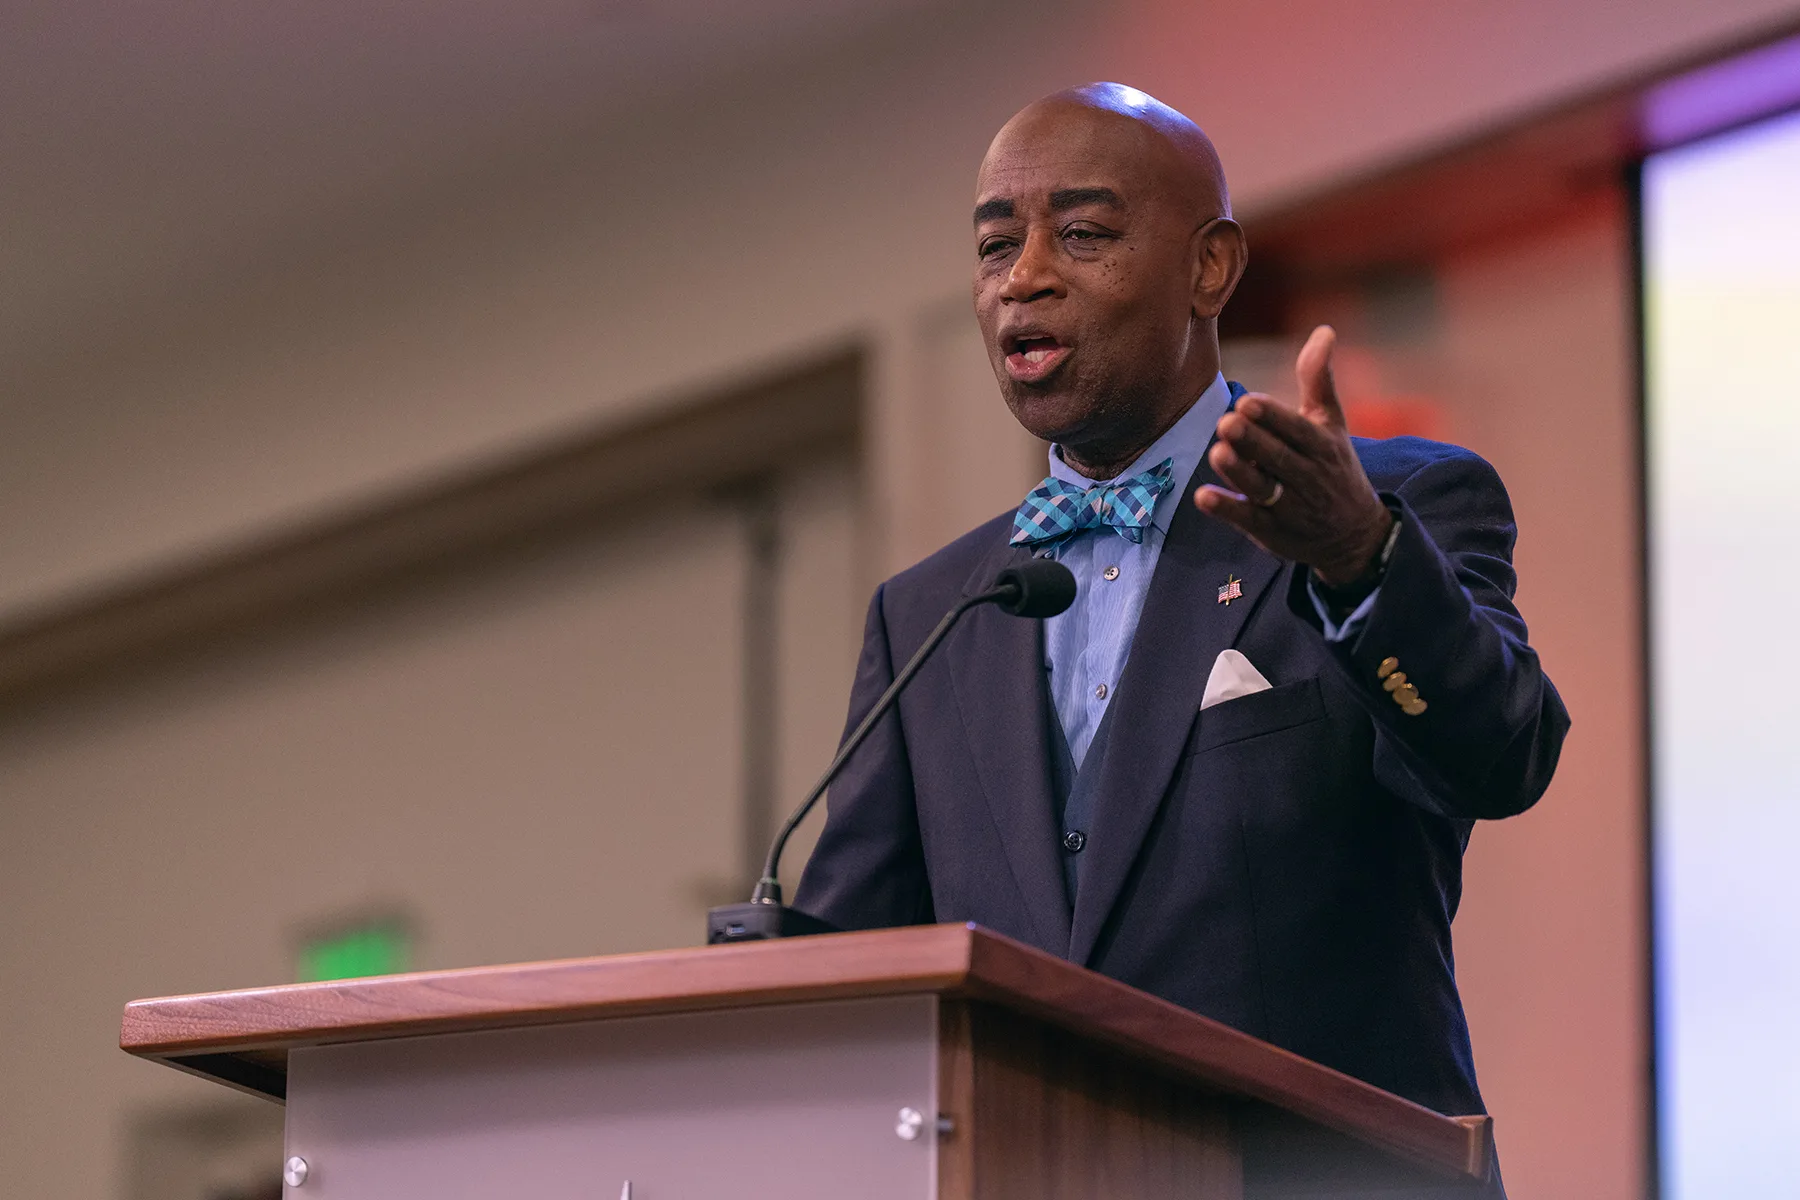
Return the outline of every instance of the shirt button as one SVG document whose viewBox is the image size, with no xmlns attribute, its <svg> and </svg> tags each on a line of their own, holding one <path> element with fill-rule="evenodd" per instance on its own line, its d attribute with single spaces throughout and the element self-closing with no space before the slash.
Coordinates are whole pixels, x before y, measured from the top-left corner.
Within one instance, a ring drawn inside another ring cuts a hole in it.
<svg viewBox="0 0 1800 1200">
<path fill-rule="evenodd" d="M 1071 853 L 1080 853 L 1085 846 L 1086 840 L 1085 834 L 1078 830 L 1071 830 L 1064 833 L 1062 840 L 1062 844 L 1065 850 Z"/>
<path fill-rule="evenodd" d="M 1106 684 L 1102 683 L 1096 687 L 1095 692 L 1096 697 L 1100 699 L 1105 699 L 1108 694 L 1108 688 Z"/>
<path fill-rule="evenodd" d="M 1108 581 L 1116 580 L 1120 574 L 1120 570 L 1118 566 L 1114 565 L 1106 568 L 1103 573 L 1103 578 Z"/>
</svg>

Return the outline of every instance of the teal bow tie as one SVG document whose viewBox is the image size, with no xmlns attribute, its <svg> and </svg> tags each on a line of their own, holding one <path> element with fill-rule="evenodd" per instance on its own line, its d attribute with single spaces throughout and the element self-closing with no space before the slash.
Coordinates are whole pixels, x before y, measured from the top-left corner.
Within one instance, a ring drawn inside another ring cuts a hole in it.
<svg viewBox="0 0 1800 1200">
<path fill-rule="evenodd" d="M 1156 503 L 1174 485 L 1172 457 L 1136 476 L 1110 484 L 1083 486 L 1048 477 L 1028 495 L 1015 515 L 1010 545 L 1037 545 L 1052 542 L 1082 530 L 1107 526 L 1132 543 L 1141 543 L 1144 529 L 1152 523 Z"/>
</svg>

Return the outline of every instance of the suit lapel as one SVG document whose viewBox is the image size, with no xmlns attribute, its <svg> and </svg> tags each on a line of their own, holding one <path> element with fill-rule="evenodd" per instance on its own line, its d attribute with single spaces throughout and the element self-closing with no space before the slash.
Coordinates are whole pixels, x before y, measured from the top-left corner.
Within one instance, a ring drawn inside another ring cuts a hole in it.
<svg viewBox="0 0 1800 1200">
<path fill-rule="evenodd" d="M 1043 665 L 1042 621 L 1018 618 L 987 604 L 970 612 L 945 644 L 955 696 L 984 795 L 1000 837 L 1012 874 L 1025 902 L 1042 949 L 1060 955 L 1069 944 L 1071 912 L 1060 865 L 1050 767 L 1049 722 L 1053 717 Z M 980 564 L 965 586 L 965 594 L 985 589 L 1004 566 L 1031 557 L 1027 549 L 1003 546 Z"/>
<path fill-rule="evenodd" d="M 1068 956 L 1073 962 L 1085 964 L 1093 952 L 1172 779 L 1216 656 L 1235 642 L 1245 622 L 1283 565 L 1227 524 L 1204 516 L 1186 500 L 1200 485 L 1220 482 L 1203 457 L 1172 519 L 1118 687 L 1109 738 L 1095 791 L 1097 805 L 1087 843 Z M 1239 579 L 1243 597 L 1226 604 L 1218 602 L 1219 590 L 1232 577 Z"/>
</svg>

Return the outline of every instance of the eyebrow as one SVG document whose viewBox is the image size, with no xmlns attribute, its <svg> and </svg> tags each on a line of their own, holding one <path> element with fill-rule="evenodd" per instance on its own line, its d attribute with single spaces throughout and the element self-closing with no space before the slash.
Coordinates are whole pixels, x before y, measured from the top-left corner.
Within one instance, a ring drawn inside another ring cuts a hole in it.
<svg viewBox="0 0 1800 1200">
<path fill-rule="evenodd" d="M 1014 217 L 1016 209 L 1012 201 L 1005 199 L 993 199 L 978 204 L 974 211 L 974 224 L 978 226 L 987 221 Z"/>
<path fill-rule="evenodd" d="M 1112 188 L 1101 186 L 1058 189 L 1049 194 L 1049 207 L 1054 213 L 1089 205 L 1104 205 L 1116 208 L 1124 208 L 1123 201 Z M 1013 200 L 1001 198 L 981 202 L 974 210 L 974 224 L 978 226 L 987 221 L 1011 218 L 1017 214 Z"/>
<path fill-rule="evenodd" d="M 1073 208 L 1096 204 L 1122 208 L 1124 203 L 1113 189 L 1101 186 L 1061 189 L 1050 192 L 1049 203 L 1051 210 L 1059 212 Z"/>
</svg>

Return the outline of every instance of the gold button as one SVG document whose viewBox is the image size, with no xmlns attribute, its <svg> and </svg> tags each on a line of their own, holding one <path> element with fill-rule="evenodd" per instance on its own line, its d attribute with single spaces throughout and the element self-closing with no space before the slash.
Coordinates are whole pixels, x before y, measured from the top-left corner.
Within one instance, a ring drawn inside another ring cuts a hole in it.
<svg viewBox="0 0 1800 1200">
<path fill-rule="evenodd" d="M 1378 678 L 1385 679 L 1398 669 L 1399 664 L 1397 658 L 1390 656 L 1383 659 L 1377 669 Z"/>
<path fill-rule="evenodd" d="M 1418 692 L 1412 684 L 1407 684 L 1394 691 L 1393 696 L 1394 700 L 1403 707 L 1418 700 Z"/>
<path fill-rule="evenodd" d="M 1384 689 L 1391 693 L 1406 684 L 1407 678 L 1404 672 L 1396 672 L 1385 677 L 1383 683 Z"/>
<path fill-rule="evenodd" d="M 1109 567 L 1100 573 L 1102 577 L 1109 580 L 1119 578 L 1119 568 L 1115 567 Z"/>
<path fill-rule="evenodd" d="M 1422 699 L 1415 699 L 1409 703 L 1402 706 L 1404 713 L 1409 716 L 1417 716 L 1425 712 L 1428 706 L 1426 701 Z"/>
</svg>

